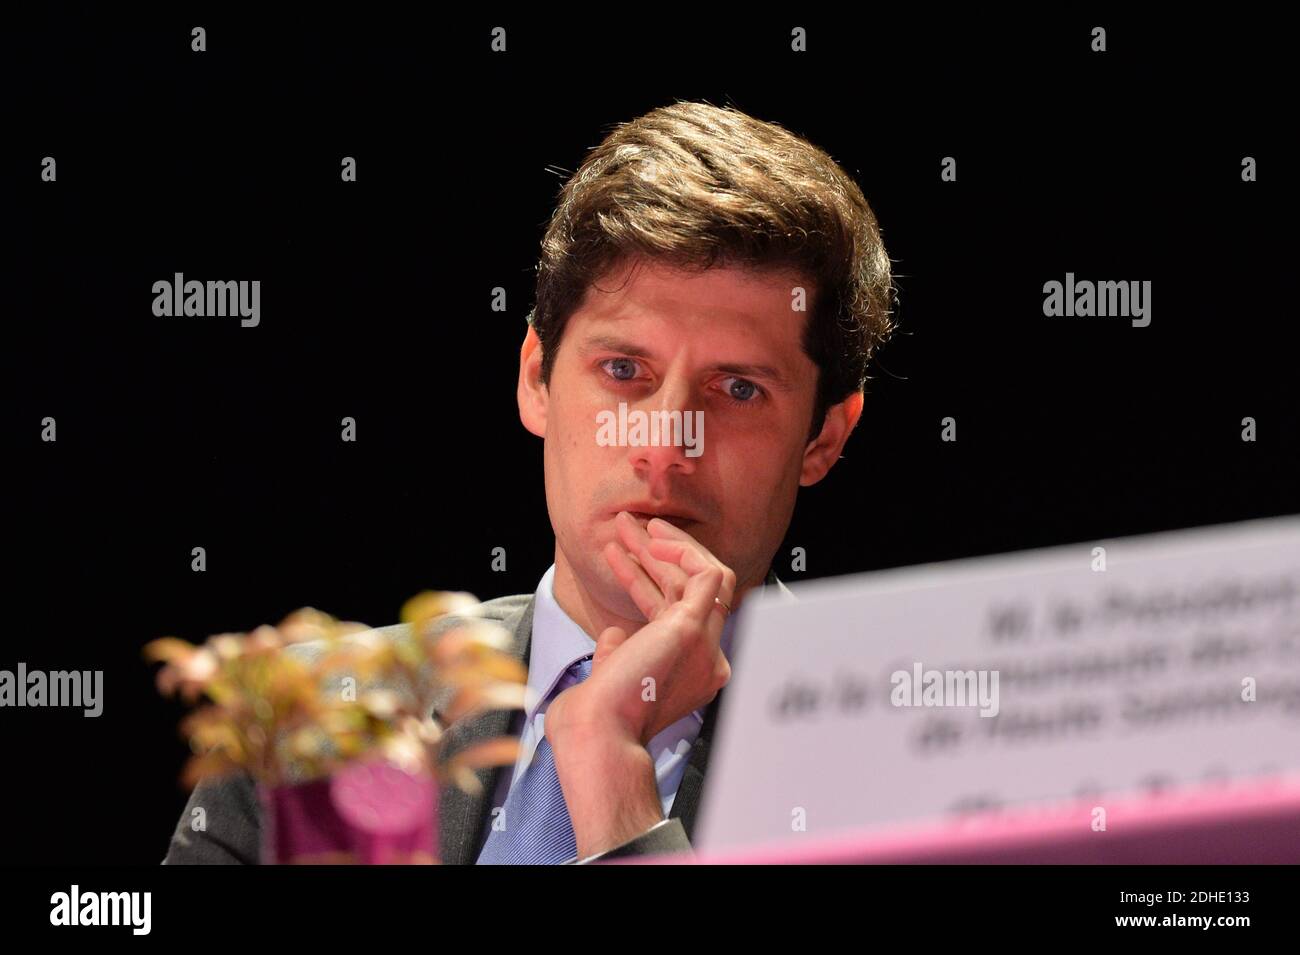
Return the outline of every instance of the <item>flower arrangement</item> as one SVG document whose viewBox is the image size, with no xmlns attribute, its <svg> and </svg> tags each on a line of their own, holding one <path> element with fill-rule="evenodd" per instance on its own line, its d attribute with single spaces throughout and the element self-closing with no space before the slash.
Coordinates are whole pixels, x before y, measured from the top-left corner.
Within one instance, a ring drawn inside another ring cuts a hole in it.
<svg viewBox="0 0 1300 955">
<path fill-rule="evenodd" d="M 277 626 L 263 625 L 248 633 L 216 633 L 199 646 L 171 636 L 151 641 L 145 648 L 145 659 L 164 664 L 156 676 L 160 692 L 192 704 L 207 698 L 180 726 L 193 751 L 181 778 L 190 787 L 206 776 L 245 771 L 256 781 L 263 808 L 263 860 L 270 862 L 436 862 L 436 815 L 438 786 L 454 785 L 472 793 L 480 787 L 475 770 L 515 762 L 518 741 L 510 737 L 488 739 L 449 755 L 444 750 L 451 725 L 490 710 L 523 707 L 527 670 L 507 649 L 510 636 L 501 626 L 481 616 L 478 600 L 466 593 L 427 591 L 406 602 L 400 615 L 404 626 L 389 634 L 306 607 L 289 615 Z"/>
</svg>

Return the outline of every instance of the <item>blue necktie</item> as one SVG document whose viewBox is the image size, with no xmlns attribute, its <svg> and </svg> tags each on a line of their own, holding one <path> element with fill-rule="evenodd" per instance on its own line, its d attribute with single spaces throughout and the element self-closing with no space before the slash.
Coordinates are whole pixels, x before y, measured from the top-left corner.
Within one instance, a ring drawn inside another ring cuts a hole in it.
<svg viewBox="0 0 1300 955">
<path fill-rule="evenodd" d="M 504 829 L 491 831 L 477 860 L 477 864 L 560 864 L 574 858 L 577 854 L 576 839 L 557 773 L 550 741 L 543 736 L 527 769 L 509 793 L 503 808 Z M 567 687 L 581 682 L 590 676 L 593 661 L 588 656 L 570 666 L 563 681 L 557 687 L 556 695 Z"/>
</svg>

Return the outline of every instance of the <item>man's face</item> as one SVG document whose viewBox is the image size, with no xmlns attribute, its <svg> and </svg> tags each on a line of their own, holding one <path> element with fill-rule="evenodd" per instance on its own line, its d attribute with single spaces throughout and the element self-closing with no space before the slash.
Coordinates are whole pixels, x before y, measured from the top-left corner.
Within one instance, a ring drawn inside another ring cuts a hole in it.
<svg viewBox="0 0 1300 955">
<path fill-rule="evenodd" d="M 595 284 L 566 324 L 548 386 L 539 385 L 540 351 L 531 328 L 521 357 L 520 402 L 523 423 L 544 439 L 546 496 L 559 554 L 592 597 L 631 618 L 639 615 L 600 553 L 607 542 L 619 539 L 613 521 L 620 510 L 638 512 L 641 525 L 658 515 L 690 534 L 737 574 L 738 589 L 760 584 L 790 522 L 798 486 L 819 481 L 836 457 L 848 430 L 828 449 L 807 440 L 817 381 L 817 367 L 802 350 L 801 339 L 808 312 L 792 309 L 794 287 L 805 284 L 791 274 L 716 268 L 698 274 L 679 271 L 643 261 L 629 275 L 626 265 Z M 638 412 L 679 411 L 702 423 L 702 435 L 694 435 L 699 456 L 671 444 L 672 430 L 660 436 L 661 445 L 601 444 L 601 413 L 617 419 L 623 402 L 630 425 Z"/>
</svg>

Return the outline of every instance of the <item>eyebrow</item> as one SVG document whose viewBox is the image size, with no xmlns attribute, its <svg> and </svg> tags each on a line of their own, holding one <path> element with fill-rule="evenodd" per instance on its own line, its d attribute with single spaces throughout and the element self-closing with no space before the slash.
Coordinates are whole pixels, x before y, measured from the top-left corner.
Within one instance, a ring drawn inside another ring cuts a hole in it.
<svg viewBox="0 0 1300 955">
<path fill-rule="evenodd" d="M 792 390 L 793 386 L 787 377 L 775 367 L 763 364 L 725 362 L 712 365 L 710 371 L 719 371 L 745 378 L 757 378 L 766 380 L 782 390 Z M 597 335 L 587 338 L 579 348 L 584 353 L 603 350 L 617 352 L 630 357 L 651 359 L 655 357 L 652 352 L 641 346 L 625 340 L 610 336 Z"/>
<path fill-rule="evenodd" d="M 652 358 L 653 354 L 645 348 L 624 340 L 609 336 L 593 336 L 586 339 L 580 348 L 585 353 L 603 350 L 619 352 L 632 357 Z"/>
</svg>

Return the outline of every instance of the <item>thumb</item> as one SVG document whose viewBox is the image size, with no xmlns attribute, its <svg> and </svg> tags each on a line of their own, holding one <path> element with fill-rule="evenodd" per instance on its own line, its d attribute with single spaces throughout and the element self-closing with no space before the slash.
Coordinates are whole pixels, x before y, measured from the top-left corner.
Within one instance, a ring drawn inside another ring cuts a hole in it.
<svg viewBox="0 0 1300 955">
<path fill-rule="evenodd" d="M 593 669 L 597 666 L 619 646 L 628 639 L 628 634 L 621 628 L 614 625 L 604 630 L 597 639 L 592 662 Z"/>
</svg>

